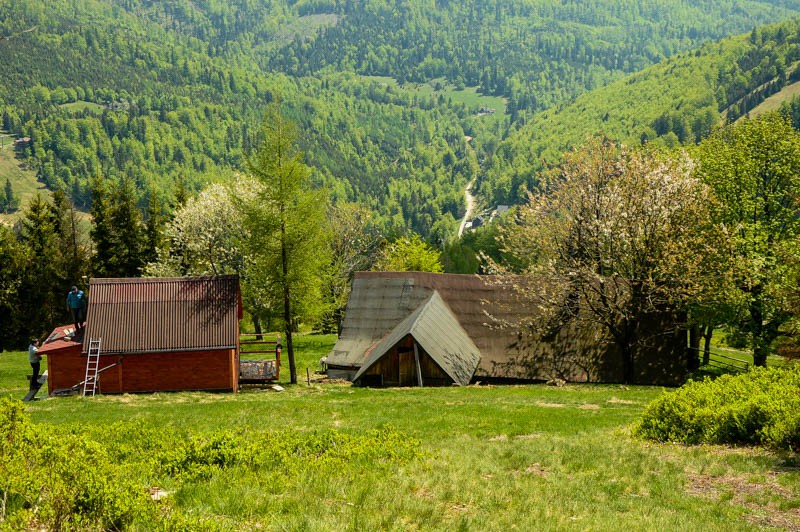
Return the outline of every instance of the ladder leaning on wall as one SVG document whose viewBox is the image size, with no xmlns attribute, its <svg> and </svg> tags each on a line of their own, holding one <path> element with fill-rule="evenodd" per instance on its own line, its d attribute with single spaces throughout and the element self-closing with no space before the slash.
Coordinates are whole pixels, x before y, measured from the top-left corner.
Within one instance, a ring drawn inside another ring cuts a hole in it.
<svg viewBox="0 0 800 532">
<path fill-rule="evenodd" d="M 94 340 L 90 338 L 89 345 L 86 369 L 85 379 L 83 383 L 82 395 L 85 396 L 89 395 L 94 396 L 96 391 L 99 362 L 101 339 Z"/>
</svg>

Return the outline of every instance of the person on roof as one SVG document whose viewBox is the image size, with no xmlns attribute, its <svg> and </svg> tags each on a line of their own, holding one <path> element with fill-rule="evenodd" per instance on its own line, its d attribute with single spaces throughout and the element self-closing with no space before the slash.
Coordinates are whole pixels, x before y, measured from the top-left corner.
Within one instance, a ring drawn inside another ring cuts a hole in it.
<svg viewBox="0 0 800 532">
<path fill-rule="evenodd" d="M 86 304 L 86 300 L 84 292 L 76 287 L 78 286 L 72 286 L 67 296 L 66 302 L 68 311 L 72 312 L 72 315 L 75 327 L 76 333 L 82 329 L 84 320 L 84 311 Z"/>
<path fill-rule="evenodd" d="M 32 368 L 32 374 L 30 382 L 30 389 L 32 390 L 38 387 L 38 378 L 39 376 L 41 356 L 38 352 L 39 340 L 35 338 L 33 338 L 28 348 L 28 356 L 29 362 Z"/>
</svg>

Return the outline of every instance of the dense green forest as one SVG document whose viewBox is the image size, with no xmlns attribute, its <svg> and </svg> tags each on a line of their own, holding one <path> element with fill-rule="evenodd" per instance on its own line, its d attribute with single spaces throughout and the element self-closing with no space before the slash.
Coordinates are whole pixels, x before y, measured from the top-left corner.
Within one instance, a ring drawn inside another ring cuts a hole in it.
<svg viewBox="0 0 800 532">
<path fill-rule="evenodd" d="M 317 184 L 329 187 L 335 200 L 362 203 L 377 213 L 386 233 L 397 234 L 412 230 L 441 245 L 451 237 L 465 208 L 463 188 L 481 172 L 481 163 L 491 161 L 496 147 L 513 124 L 528 121 L 534 112 L 571 101 L 576 96 L 671 56 L 727 35 L 748 31 L 754 26 L 800 13 L 794 2 L 706 2 L 696 5 L 667 1 L 562 4 L 525 0 L 483 2 L 283 1 L 92 0 L 87 1 L 0 1 L 0 55 L 4 69 L 0 81 L 0 130 L 33 139 L 19 154 L 50 190 L 64 190 L 78 207 L 88 211 L 92 178 L 133 179 L 143 206 L 154 193 L 165 210 L 174 204 L 177 188 L 196 190 L 209 181 L 225 181 L 242 167 L 265 106 L 278 96 L 303 133 L 300 141 Z M 485 189 L 486 203 L 515 199 L 500 176 L 500 183 Z M 477 87 L 480 94 L 504 97 L 508 103 L 487 109 L 486 100 L 463 97 L 464 87 Z"/>
<path fill-rule="evenodd" d="M 329 13 L 341 18 L 339 23 L 323 29 L 315 39 L 298 39 L 266 60 L 267 67 L 298 75 L 316 74 L 326 67 L 390 76 L 400 81 L 424 82 L 442 76 L 459 85 L 478 86 L 483 93 L 509 97 L 509 110 L 514 120 L 520 111 L 537 111 L 571 99 L 576 95 L 604 85 L 626 73 L 635 72 L 676 53 L 694 48 L 704 41 L 713 40 L 760 25 L 778 14 L 797 14 L 791 3 L 755 6 L 740 2 L 625 2 L 549 2 L 538 0 L 467 2 L 407 2 L 352 0 L 309 3 L 302 12 Z"/>
<path fill-rule="evenodd" d="M 2 130 L 32 139 L 20 155 L 50 190 L 64 190 L 80 208 L 88 209 L 91 179 L 132 177 L 143 196 L 159 193 L 161 205 L 170 205 L 178 185 L 193 190 L 210 181 L 226 180 L 241 168 L 267 104 L 279 96 L 289 117 L 298 122 L 304 134 L 301 142 L 318 184 L 328 186 L 336 199 L 362 202 L 381 214 L 386 226 L 400 233 L 412 228 L 425 236 L 437 231 L 441 239 L 453 231 L 455 218 L 463 214 L 463 188 L 477 170 L 475 150 L 466 148 L 464 128 L 481 129 L 477 103 L 467 105 L 426 89 L 403 90 L 393 80 L 361 77 L 349 72 L 331 72 L 323 77 L 292 78 L 277 72 L 263 72 L 253 62 L 256 48 L 222 52 L 188 34 L 186 24 L 175 24 L 177 30 L 161 28 L 185 17 L 157 2 L 152 7 L 129 3 L 111 6 L 101 3 L 46 4 L 35 2 L 7 5 L 0 44 L 6 75 L 2 76 Z M 497 119 L 483 137 L 501 134 Z M 228 15 L 234 7 L 221 6 Z M 299 26 L 305 31 L 314 31 L 314 27 Z"/>
</svg>

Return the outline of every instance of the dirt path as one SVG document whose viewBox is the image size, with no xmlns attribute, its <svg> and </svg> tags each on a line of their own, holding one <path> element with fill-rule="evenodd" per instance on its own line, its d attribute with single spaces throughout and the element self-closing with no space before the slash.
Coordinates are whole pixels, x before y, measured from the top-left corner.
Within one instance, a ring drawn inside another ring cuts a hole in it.
<svg viewBox="0 0 800 532">
<path fill-rule="evenodd" d="M 475 207 L 475 197 L 471 194 L 471 190 L 475 182 L 476 178 L 472 178 L 474 179 L 468 183 L 465 189 L 466 205 L 467 205 L 464 217 L 461 222 L 458 232 L 459 239 L 462 235 L 467 223 L 470 218 Z"/>
</svg>

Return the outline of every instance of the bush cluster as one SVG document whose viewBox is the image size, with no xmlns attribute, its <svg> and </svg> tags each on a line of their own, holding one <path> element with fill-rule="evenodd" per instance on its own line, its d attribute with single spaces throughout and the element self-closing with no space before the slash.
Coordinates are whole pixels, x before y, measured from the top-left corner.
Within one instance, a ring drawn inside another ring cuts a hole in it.
<svg viewBox="0 0 800 532">
<path fill-rule="evenodd" d="M 736 375 L 725 375 L 713 380 L 708 377 L 702 381 L 690 381 L 678 389 L 660 397 L 647 406 L 641 419 L 634 428 L 634 433 L 643 438 L 666 442 L 677 442 L 687 444 L 756 444 L 778 449 L 800 450 L 800 364 L 784 368 L 755 368 L 747 373 Z"/>
</svg>

